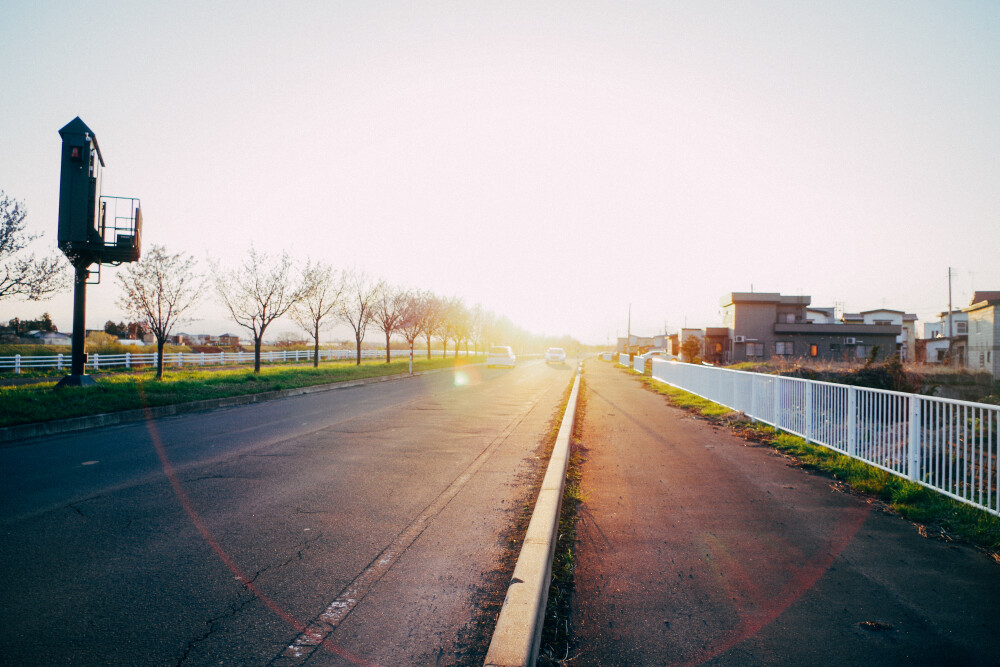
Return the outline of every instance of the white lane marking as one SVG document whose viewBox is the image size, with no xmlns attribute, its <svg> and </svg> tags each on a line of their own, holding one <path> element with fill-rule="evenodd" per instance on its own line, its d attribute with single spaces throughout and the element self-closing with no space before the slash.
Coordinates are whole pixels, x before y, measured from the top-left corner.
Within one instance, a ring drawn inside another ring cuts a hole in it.
<svg viewBox="0 0 1000 667">
<path fill-rule="evenodd" d="M 376 557 L 373 562 L 352 581 L 340 594 L 273 662 L 280 662 L 281 666 L 303 664 L 316 649 L 337 627 L 427 527 L 432 519 L 440 513 L 513 431 L 531 413 L 530 409 L 510 422 L 503 430 L 437 498 Z M 531 404 L 532 409 L 543 393 L 544 389 Z"/>
</svg>

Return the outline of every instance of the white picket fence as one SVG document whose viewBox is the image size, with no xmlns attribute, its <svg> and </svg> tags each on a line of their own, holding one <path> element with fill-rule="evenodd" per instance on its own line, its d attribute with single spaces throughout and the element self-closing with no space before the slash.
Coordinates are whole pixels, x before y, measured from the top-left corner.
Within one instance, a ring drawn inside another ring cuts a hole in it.
<svg viewBox="0 0 1000 667">
<path fill-rule="evenodd" d="M 164 353 L 163 360 L 164 366 L 199 366 L 253 364 L 254 352 L 232 352 L 204 353 L 192 352 Z M 91 371 L 121 367 L 128 369 L 145 366 L 154 367 L 158 365 L 157 353 L 135 353 L 128 352 L 120 354 L 108 354 L 90 353 L 85 367 Z M 11 370 L 17 375 L 25 369 L 49 369 L 66 370 L 70 368 L 71 355 L 67 354 L 28 356 L 17 355 L 0 357 L 0 371 Z M 313 350 L 285 350 L 261 352 L 261 363 L 283 363 L 312 362 Z M 355 350 L 339 350 L 320 349 L 320 361 L 352 360 L 357 356 Z M 385 359 L 385 350 L 362 350 L 362 359 Z M 396 360 L 408 359 L 409 353 L 408 349 L 392 350 L 392 358 Z M 426 357 L 426 350 L 415 351 L 415 358 Z M 432 350 L 432 356 L 442 356 L 442 350 Z"/>
<path fill-rule="evenodd" d="M 938 491 L 950 497 L 1000 516 L 1000 465 L 1000 406 L 742 371 L 653 359 L 651 377 L 742 413 L 747 416 Z M 634 370 L 643 373 L 643 361 L 636 358 Z M 628 355 L 621 355 L 618 362 L 629 367 Z"/>
</svg>

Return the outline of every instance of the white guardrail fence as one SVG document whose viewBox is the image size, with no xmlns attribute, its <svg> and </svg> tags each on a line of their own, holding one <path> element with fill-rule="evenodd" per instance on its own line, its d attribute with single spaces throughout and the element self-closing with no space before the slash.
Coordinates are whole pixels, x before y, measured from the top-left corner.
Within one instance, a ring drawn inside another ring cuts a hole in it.
<svg viewBox="0 0 1000 667">
<path fill-rule="evenodd" d="M 164 366 L 191 366 L 249 364 L 254 362 L 254 352 L 221 352 L 215 353 L 181 352 L 163 354 Z M 132 368 L 146 366 L 154 367 L 158 364 L 157 353 L 127 353 L 109 354 L 90 353 L 86 365 L 87 370 L 94 371 L 116 367 Z M 68 353 L 44 356 L 27 356 L 17 355 L 0 357 L 0 371 L 12 370 L 16 375 L 25 369 L 69 369 L 72 356 Z M 261 352 L 261 362 L 291 363 L 313 361 L 313 350 L 285 350 Z M 356 360 L 356 350 L 338 350 L 320 349 L 320 361 Z M 385 350 L 362 350 L 362 359 L 385 359 Z M 397 360 L 408 359 L 409 349 L 392 350 L 392 357 Z M 415 358 L 424 357 L 427 350 L 415 351 Z M 441 350 L 434 350 L 431 356 L 441 356 Z"/>
<path fill-rule="evenodd" d="M 933 489 L 955 499 L 1000 516 L 998 456 L 1000 452 L 1000 406 L 720 368 L 652 359 L 652 378 L 697 395 L 780 429 Z M 634 370 L 642 373 L 645 360 L 636 356 Z M 619 356 L 620 365 L 630 366 L 628 355 Z"/>
</svg>

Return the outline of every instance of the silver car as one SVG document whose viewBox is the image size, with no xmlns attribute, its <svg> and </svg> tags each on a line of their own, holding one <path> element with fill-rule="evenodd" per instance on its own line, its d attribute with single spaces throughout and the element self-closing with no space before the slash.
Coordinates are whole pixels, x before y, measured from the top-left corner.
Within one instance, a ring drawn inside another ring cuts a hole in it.
<svg viewBox="0 0 1000 667">
<path fill-rule="evenodd" d="M 546 350 L 544 357 L 547 364 L 558 363 L 564 363 L 566 359 L 566 353 L 563 348 L 555 347 L 551 347 Z"/>
</svg>

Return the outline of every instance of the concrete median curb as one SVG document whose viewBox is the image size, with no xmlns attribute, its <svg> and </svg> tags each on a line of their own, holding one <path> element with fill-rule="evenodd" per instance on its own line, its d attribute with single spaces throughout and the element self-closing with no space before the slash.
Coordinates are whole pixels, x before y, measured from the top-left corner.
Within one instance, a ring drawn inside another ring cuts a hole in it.
<svg viewBox="0 0 1000 667">
<path fill-rule="evenodd" d="M 420 372 L 390 375 L 282 390 L 218 398 L 94 415 L 0 428 L 0 448 L 24 444 L 25 440 L 95 428 L 130 423 L 188 413 L 249 404 L 314 393 L 449 371 L 454 369 L 437 369 Z"/>
<path fill-rule="evenodd" d="M 525 667 L 536 664 L 546 607 L 566 473 L 570 456 L 570 441 L 574 425 L 581 375 L 578 369 L 573 386 L 543 481 L 485 660 L 484 667 Z"/>
</svg>

